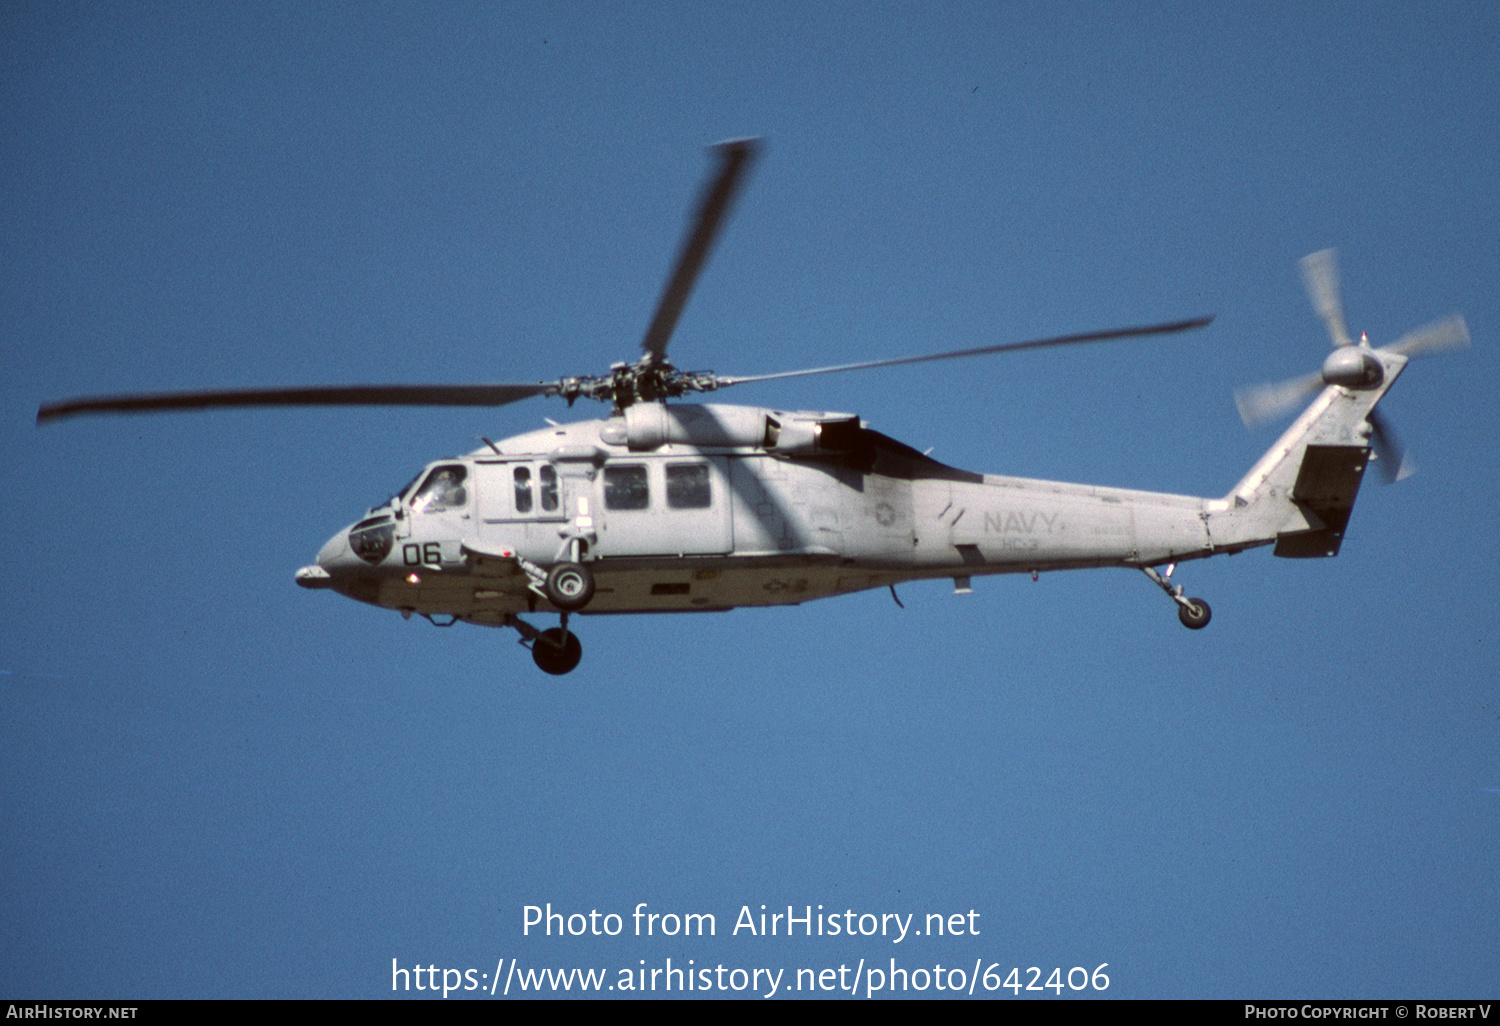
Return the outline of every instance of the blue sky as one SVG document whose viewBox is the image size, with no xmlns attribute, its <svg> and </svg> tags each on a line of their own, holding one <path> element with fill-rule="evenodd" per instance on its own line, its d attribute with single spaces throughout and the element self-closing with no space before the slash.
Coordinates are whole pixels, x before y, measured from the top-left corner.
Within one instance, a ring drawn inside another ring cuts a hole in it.
<svg viewBox="0 0 1500 1026">
<path fill-rule="evenodd" d="M 1494 991 L 1500 903 L 1495 400 L 1500 14 L 1483 4 L 665 5 L 9 5 L 0 16 L 3 205 L 0 462 L 15 503 L 1 546 L 12 579 L 0 632 L 0 992 L 40 997 L 387 996 L 391 961 L 491 973 L 501 958 L 532 968 L 747 967 L 929 966 L 1109 967 L 1111 997 L 1476 996 Z M 1338 559 L 1287 562 L 1262 551 L 1184 566 L 1178 573 L 1216 612 L 1208 630 L 1189 633 L 1141 575 L 1110 571 L 981 580 L 965 598 L 936 583 L 796 608 L 582 622 L 584 664 L 568 678 L 544 678 L 509 632 L 431 626 L 293 585 L 324 539 L 434 459 L 592 409 L 253 411 L 74 421 L 36 429 L 39 401 L 86 393 L 362 381 L 531 381 L 599 371 L 635 353 L 706 169 L 706 144 L 760 134 L 768 144 L 672 341 L 678 365 L 747 375 L 1213 313 L 1215 325 L 1192 336 L 741 387 L 725 401 L 841 411 L 964 469 L 1221 496 L 1275 437 L 1239 424 L 1232 389 L 1315 370 L 1328 345 L 1296 273 L 1302 254 L 1338 245 L 1349 326 L 1378 344 L 1455 309 L 1468 316 L 1474 349 L 1412 364 L 1383 406 L 1422 467 L 1398 487 L 1367 482 Z M 904 914 L 979 913 L 977 937 L 759 939 L 729 932 L 742 906 Z M 714 938 L 523 937 L 523 907 L 714 913 Z"/>
</svg>

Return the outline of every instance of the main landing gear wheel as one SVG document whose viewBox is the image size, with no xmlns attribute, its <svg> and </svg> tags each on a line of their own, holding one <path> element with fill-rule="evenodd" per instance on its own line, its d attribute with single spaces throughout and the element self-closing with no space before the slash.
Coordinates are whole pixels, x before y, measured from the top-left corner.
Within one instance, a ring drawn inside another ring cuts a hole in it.
<svg viewBox="0 0 1500 1026">
<path fill-rule="evenodd" d="M 572 671 L 581 662 L 582 650 L 581 643 L 576 634 L 559 628 L 551 628 L 541 632 L 533 641 L 532 652 L 534 661 L 541 670 L 552 675 L 563 675 Z"/>
<path fill-rule="evenodd" d="M 544 588 L 547 598 L 556 608 L 566 611 L 576 611 L 587 605 L 595 593 L 595 583 L 591 571 L 580 563 L 562 562 L 552 567 L 545 579 Z"/>
<path fill-rule="evenodd" d="M 1187 599 L 1187 604 L 1178 606 L 1179 618 L 1184 626 L 1190 629 L 1199 630 L 1207 626 L 1211 619 L 1211 610 L 1209 606 L 1204 600 L 1197 598 Z"/>
</svg>

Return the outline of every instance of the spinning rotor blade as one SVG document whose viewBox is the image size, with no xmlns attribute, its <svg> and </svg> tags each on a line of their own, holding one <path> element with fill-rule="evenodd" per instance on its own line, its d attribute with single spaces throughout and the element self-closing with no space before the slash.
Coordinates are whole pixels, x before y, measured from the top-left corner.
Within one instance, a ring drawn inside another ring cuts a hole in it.
<svg viewBox="0 0 1500 1026">
<path fill-rule="evenodd" d="M 1371 411 L 1367 419 L 1372 428 L 1372 443 L 1381 468 L 1387 483 L 1395 483 L 1416 473 L 1416 464 L 1406 454 L 1388 419 L 1376 409 Z"/>
<path fill-rule="evenodd" d="M 1455 314 L 1414 330 L 1382 349 L 1412 358 L 1431 355 L 1466 347 L 1470 344 L 1470 338 L 1464 317 Z M 1371 410 L 1368 420 L 1372 428 L 1371 440 L 1387 483 L 1394 483 L 1409 477 L 1417 471 L 1415 461 L 1406 453 L 1390 421 L 1377 410 Z"/>
<path fill-rule="evenodd" d="M 409 405 L 438 406 L 497 406 L 558 391 L 557 383 L 458 385 L 368 385 L 231 390 L 82 397 L 43 404 L 36 415 L 38 425 L 77 414 L 137 413 L 234 407 Z"/>
<path fill-rule="evenodd" d="M 1277 417 L 1291 409 L 1304 404 L 1325 386 L 1321 371 L 1304 376 L 1277 383 L 1268 383 L 1235 391 L 1236 405 L 1244 423 L 1252 428 Z"/>
<path fill-rule="evenodd" d="M 667 346 L 698 276 L 724 223 L 727 212 L 760 145 L 758 139 L 740 139 L 723 142 L 711 148 L 721 159 L 717 175 L 705 190 L 691 231 L 684 242 L 675 267 L 658 302 L 657 308 L 642 342 L 642 350 L 652 363 L 665 363 Z"/>
<path fill-rule="evenodd" d="M 1390 345 L 1381 348 L 1387 351 L 1394 352 L 1409 357 L 1432 355 L 1455 349 L 1466 348 L 1470 343 L 1470 336 L 1463 315 L 1454 314 L 1447 318 L 1436 321 L 1410 332 Z"/>
<path fill-rule="evenodd" d="M 1352 344 L 1346 328 L 1340 301 L 1337 250 L 1331 248 L 1307 255 L 1299 262 L 1308 294 L 1314 308 L 1326 324 L 1332 345 L 1336 348 Z"/>
<path fill-rule="evenodd" d="M 1154 325 L 1062 336 L 931 354 L 878 360 L 809 369 L 750 376 L 725 376 L 716 378 L 718 387 L 746 383 L 813 375 L 977 356 L 1017 350 L 1032 349 L 1181 332 L 1205 327 L 1214 320 L 1212 316 Z"/>
</svg>

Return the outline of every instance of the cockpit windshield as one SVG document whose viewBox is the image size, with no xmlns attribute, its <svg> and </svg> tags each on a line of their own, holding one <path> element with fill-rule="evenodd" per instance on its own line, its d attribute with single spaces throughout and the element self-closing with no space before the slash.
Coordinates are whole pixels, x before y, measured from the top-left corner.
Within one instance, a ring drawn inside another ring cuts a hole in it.
<svg viewBox="0 0 1500 1026">
<path fill-rule="evenodd" d="M 420 470 L 416 475 L 401 488 L 381 503 L 371 508 L 370 511 L 372 513 L 378 510 L 385 509 L 392 506 L 397 500 L 409 493 L 418 480 L 421 476 Z"/>
</svg>

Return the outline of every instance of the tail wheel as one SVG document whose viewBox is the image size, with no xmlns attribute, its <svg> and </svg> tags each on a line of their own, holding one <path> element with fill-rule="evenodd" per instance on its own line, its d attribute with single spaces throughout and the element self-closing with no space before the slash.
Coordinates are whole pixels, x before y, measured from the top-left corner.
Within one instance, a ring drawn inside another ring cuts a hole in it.
<svg viewBox="0 0 1500 1026">
<path fill-rule="evenodd" d="M 557 628 L 550 628 L 540 633 L 532 643 L 532 653 L 534 661 L 541 670 L 552 675 L 563 675 L 572 671 L 581 662 L 582 650 L 581 643 L 576 634 Z"/>
<path fill-rule="evenodd" d="M 580 563 L 564 562 L 553 566 L 547 575 L 544 587 L 548 600 L 559 610 L 574 611 L 584 608 L 595 594 L 595 583 L 591 571 Z"/>
<path fill-rule="evenodd" d="M 1178 605 L 1179 617 L 1182 624 L 1189 629 L 1199 630 L 1207 626 L 1211 619 L 1211 610 L 1209 606 L 1204 600 L 1197 598 L 1187 599 L 1187 605 Z"/>
</svg>

